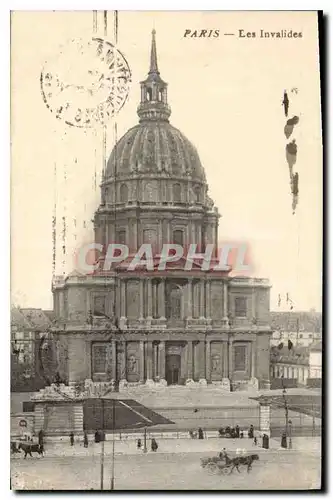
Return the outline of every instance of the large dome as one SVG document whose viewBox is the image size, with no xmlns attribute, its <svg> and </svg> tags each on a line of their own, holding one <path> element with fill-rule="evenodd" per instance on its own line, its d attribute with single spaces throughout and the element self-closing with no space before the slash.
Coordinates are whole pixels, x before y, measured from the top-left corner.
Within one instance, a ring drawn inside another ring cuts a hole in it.
<svg viewBox="0 0 333 500">
<path fill-rule="evenodd" d="M 196 149 L 184 135 L 167 121 L 145 121 L 127 131 L 124 136 L 120 139 L 114 148 L 108 161 L 105 178 L 106 181 L 111 178 L 121 178 L 128 177 L 136 173 L 162 173 L 180 177 L 190 176 L 191 180 L 199 182 L 205 182 L 205 174 Z"/>
</svg>

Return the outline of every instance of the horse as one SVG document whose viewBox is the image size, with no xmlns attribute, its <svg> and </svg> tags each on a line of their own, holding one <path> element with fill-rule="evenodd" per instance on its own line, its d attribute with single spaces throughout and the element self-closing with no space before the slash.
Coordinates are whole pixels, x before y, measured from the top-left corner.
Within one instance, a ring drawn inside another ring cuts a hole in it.
<svg viewBox="0 0 333 500">
<path fill-rule="evenodd" d="M 44 451 L 43 446 L 42 446 L 38 444 L 32 444 L 20 443 L 18 450 L 22 449 L 25 454 L 24 458 L 26 458 L 28 454 L 32 457 L 32 452 L 37 453 L 42 456 L 44 456 Z"/>
<path fill-rule="evenodd" d="M 247 472 L 249 473 L 252 468 L 252 463 L 257 460 L 259 460 L 259 456 L 256 454 L 251 454 L 253 455 L 242 456 L 238 456 L 232 459 L 230 459 L 226 462 L 227 466 L 229 464 L 233 464 L 230 472 L 231 474 L 235 467 L 239 473 L 240 472 L 239 467 L 239 465 L 246 465 L 247 467 Z"/>
</svg>

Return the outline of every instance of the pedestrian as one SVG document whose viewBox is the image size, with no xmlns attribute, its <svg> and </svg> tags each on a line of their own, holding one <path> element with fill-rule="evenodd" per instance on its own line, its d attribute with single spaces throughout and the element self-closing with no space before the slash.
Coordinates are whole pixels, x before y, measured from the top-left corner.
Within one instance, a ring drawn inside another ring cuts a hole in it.
<svg viewBox="0 0 333 500">
<path fill-rule="evenodd" d="M 251 439 L 253 439 L 254 435 L 254 428 L 252 424 L 251 424 L 249 429 L 248 432 L 248 437 Z"/>
<path fill-rule="evenodd" d="M 87 448 L 88 448 L 88 437 L 87 432 L 84 432 L 84 447 Z"/>
<path fill-rule="evenodd" d="M 70 434 L 70 443 L 72 447 L 74 444 L 74 434 L 72 431 Z"/>
<path fill-rule="evenodd" d="M 287 436 L 286 432 L 283 432 L 281 439 L 281 447 L 286 449 L 287 447 Z"/>
<path fill-rule="evenodd" d="M 94 436 L 95 440 L 95 443 L 99 443 L 101 441 L 100 436 L 100 434 L 98 430 L 97 429 Z"/>
<path fill-rule="evenodd" d="M 244 434 L 242 430 L 240 433 L 240 438 L 244 438 Z"/>
<path fill-rule="evenodd" d="M 137 449 L 140 450 L 142 446 L 142 442 L 141 439 L 138 439 L 137 442 Z"/>
<path fill-rule="evenodd" d="M 240 429 L 238 424 L 237 423 L 235 430 L 235 437 L 238 438 L 240 437 Z"/>
<path fill-rule="evenodd" d="M 155 439 L 153 438 L 152 437 L 151 444 L 151 450 L 154 452 L 156 452 L 158 448 L 158 445 Z"/>
<path fill-rule="evenodd" d="M 198 430 L 198 439 L 204 439 L 204 434 L 202 429 L 201 426 Z"/>
<path fill-rule="evenodd" d="M 257 443 L 257 437 L 254 437 L 254 444 L 256 447 Z"/>
</svg>

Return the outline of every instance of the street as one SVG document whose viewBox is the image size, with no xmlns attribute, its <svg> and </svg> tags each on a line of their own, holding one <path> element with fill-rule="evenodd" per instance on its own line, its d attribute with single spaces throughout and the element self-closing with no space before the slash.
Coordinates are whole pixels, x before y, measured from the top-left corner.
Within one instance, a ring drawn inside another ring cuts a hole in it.
<svg viewBox="0 0 333 500">
<path fill-rule="evenodd" d="M 215 455 L 215 452 L 168 453 L 126 454 L 115 454 L 115 490 L 192 490 L 197 489 L 222 490 L 235 489 L 239 490 L 258 489 L 314 489 L 320 487 L 320 456 L 316 453 L 307 453 L 291 450 L 282 451 L 272 450 L 258 450 L 259 461 L 254 462 L 252 471 L 248 474 L 243 465 L 239 474 L 236 469 L 230 475 L 212 474 L 200 466 L 200 458 Z M 100 455 L 79 456 L 51 456 L 26 458 L 16 456 L 11 462 L 11 472 L 12 490 L 100 490 Z M 110 489 L 112 456 L 106 455 L 104 465 L 104 490 Z"/>
</svg>

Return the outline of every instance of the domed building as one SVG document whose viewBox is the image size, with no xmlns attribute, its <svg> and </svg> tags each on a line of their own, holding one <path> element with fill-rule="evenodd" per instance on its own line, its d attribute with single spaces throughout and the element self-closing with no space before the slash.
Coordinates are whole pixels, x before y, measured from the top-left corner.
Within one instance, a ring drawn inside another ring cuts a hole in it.
<svg viewBox="0 0 333 500">
<path fill-rule="evenodd" d="M 53 284 L 55 311 L 58 322 L 54 334 L 59 336 L 63 350 L 60 360 L 61 377 L 70 385 L 81 384 L 93 392 L 96 387 L 123 388 L 127 386 L 159 386 L 174 385 L 203 386 L 214 384 L 228 391 L 252 387 L 269 388 L 270 327 L 269 322 L 269 285 L 267 280 L 244 277 L 231 277 L 226 270 L 214 271 L 211 266 L 204 270 L 196 260 L 189 271 L 183 258 L 169 264 L 165 270 L 159 270 L 156 262 L 164 244 L 178 244 L 185 248 L 194 243 L 203 254 L 208 244 L 218 245 L 219 212 L 209 197 L 205 172 L 195 146 L 169 121 L 171 113 L 167 83 L 161 78 L 157 60 L 155 36 L 153 31 L 150 66 L 147 78 L 141 82 L 141 100 L 137 110 L 139 122 L 119 139 L 110 156 L 101 186 L 101 203 L 94 216 L 95 242 L 104 246 L 115 242 L 129 247 L 128 259 L 104 271 L 102 257 L 98 269 L 88 276 L 76 272 Z M 151 244 L 154 251 L 154 269 L 129 269 L 128 260 L 145 243 Z"/>
</svg>

